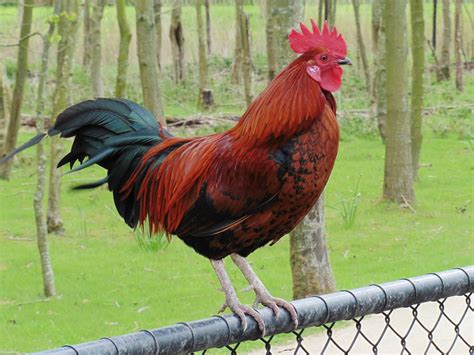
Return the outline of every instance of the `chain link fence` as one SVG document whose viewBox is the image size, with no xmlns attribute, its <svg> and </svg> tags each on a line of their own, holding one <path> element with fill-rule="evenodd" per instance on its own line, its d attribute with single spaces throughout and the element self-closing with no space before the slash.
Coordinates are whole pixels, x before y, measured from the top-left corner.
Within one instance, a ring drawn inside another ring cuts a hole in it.
<svg viewBox="0 0 474 355">
<path fill-rule="evenodd" d="M 270 309 L 266 308 L 259 310 L 265 322 L 268 337 L 259 339 L 259 330 L 254 320 L 248 316 L 248 327 L 244 333 L 237 316 L 217 316 L 203 320 L 119 336 L 73 346 L 67 345 L 57 349 L 41 352 L 41 354 L 178 354 L 200 353 L 205 354 L 328 354 L 374 353 L 427 354 L 474 354 L 474 265 L 432 274 L 323 295 L 306 298 L 292 302 L 298 312 L 299 329 L 293 330 L 289 315 L 283 310 L 278 318 L 274 317 Z M 295 335 L 293 340 L 287 336 L 280 340 L 278 335 L 284 333 Z M 245 342 L 256 341 L 249 347 Z"/>
</svg>

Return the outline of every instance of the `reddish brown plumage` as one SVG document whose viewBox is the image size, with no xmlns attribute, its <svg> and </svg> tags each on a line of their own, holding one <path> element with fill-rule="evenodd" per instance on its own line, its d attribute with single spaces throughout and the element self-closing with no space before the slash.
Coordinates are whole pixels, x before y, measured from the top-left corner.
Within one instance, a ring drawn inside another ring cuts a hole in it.
<svg viewBox="0 0 474 355">
<path fill-rule="evenodd" d="M 321 89 L 320 85 L 307 74 L 307 62 L 325 49 L 319 48 L 301 56 L 280 73 L 270 85 L 249 107 L 235 127 L 226 132 L 198 138 L 170 138 L 153 148 L 143 157 L 142 164 L 123 187 L 122 192 L 126 195 L 131 192 L 138 176 L 145 174 L 137 196 L 140 207 L 140 222 L 149 221 L 150 228 L 155 232 L 161 230 L 177 235 L 200 253 L 211 258 L 221 258 L 234 252 L 245 255 L 272 240 L 276 241 L 291 230 L 306 214 L 318 198 L 326 183 L 335 160 L 338 144 L 338 128 L 335 116 L 335 105 L 331 94 Z M 153 168 L 153 164 L 165 151 L 176 145 L 176 149 L 167 155 L 158 167 Z"/>
</svg>

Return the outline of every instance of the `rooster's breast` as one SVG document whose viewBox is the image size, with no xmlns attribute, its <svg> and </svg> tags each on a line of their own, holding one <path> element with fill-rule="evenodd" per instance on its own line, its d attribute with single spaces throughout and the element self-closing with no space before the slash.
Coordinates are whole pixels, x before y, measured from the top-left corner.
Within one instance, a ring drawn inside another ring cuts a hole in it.
<svg viewBox="0 0 474 355">
<path fill-rule="evenodd" d="M 325 113 L 307 130 L 298 134 L 271 154 L 281 167 L 278 178 L 281 182 L 281 186 L 277 195 L 267 204 L 244 220 L 221 233 L 210 236 L 191 237 L 179 236 L 199 253 L 209 258 L 220 259 L 232 253 L 237 253 L 245 257 L 258 248 L 272 241 L 275 242 L 294 228 L 304 217 L 316 202 L 326 185 L 334 164 L 338 148 L 339 133 L 337 123 L 333 112 L 328 106 Z"/>
</svg>

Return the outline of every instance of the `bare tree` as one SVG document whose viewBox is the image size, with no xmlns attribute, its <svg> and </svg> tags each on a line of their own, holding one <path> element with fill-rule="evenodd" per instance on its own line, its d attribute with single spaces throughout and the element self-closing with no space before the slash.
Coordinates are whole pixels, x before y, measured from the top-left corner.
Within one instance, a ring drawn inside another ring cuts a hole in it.
<svg viewBox="0 0 474 355">
<path fill-rule="evenodd" d="M 319 0 L 318 5 L 318 25 L 321 27 L 323 24 L 323 5 L 325 1 L 326 0 Z"/>
<path fill-rule="evenodd" d="M 386 1 L 384 11 L 384 21 L 386 28 L 386 59 L 387 73 L 386 84 L 387 106 L 387 132 L 385 150 L 385 166 L 383 195 L 386 199 L 402 203 L 415 203 L 415 194 L 413 186 L 413 179 L 410 134 L 411 124 L 407 104 L 408 100 L 407 83 L 408 79 L 406 58 L 407 54 L 407 39 L 406 0 L 398 0 L 396 1 Z"/>
<path fill-rule="evenodd" d="M 206 23 L 206 32 L 207 48 L 207 52 L 208 56 L 210 56 L 212 52 L 212 45 L 211 26 L 210 6 L 210 2 L 209 0 L 205 0 L 204 5 L 205 5 Z"/>
<path fill-rule="evenodd" d="M 292 60 L 294 59 L 294 53 L 288 49 L 288 35 L 291 28 L 297 25 L 304 17 L 304 11 L 303 0 L 274 0 L 272 3 L 272 16 L 274 27 L 274 34 L 277 63 L 277 70 L 279 70 L 288 64 Z"/>
<path fill-rule="evenodd" d="M 3 63 L 0 63 L 0 157 L 7 153 L 6 149 L 7 129 L 8 131 L 9 114 L 8 109 L 9 105 L 8 94 L 8 87 L 5 81 L 5 79 Z"/>
<path fill-rule="evenodd" d="M 33 0 L 25 0 L 23 7 L 23 11 L 17 57 L 17 67 L 10 112 L 10 118 L 7 133 L 5 148 L 5 153 L 15 148 L 17 141 L 20 124 L 20 116 L 23 99 L 24 86 L 25 84 L 28 68 L 28 50 L 33 14 Z M 8 179 L 12 168 L 13 159 L 11 159 L 0 166 L 0 178 Z"/>
<path fill-rule="evenodd" d="M 155 21 L 153 11 L 153 0 L 135 0 L 137 35 L 137 50 L 144 103 L 145 106 L 157 117 L 161 124 L 165 125 L 165 121 L 161 99 L 161 93 L 158 78 L 158 63 L 156 45 L 156 36 Z"/>
<path fill-rule="evenodd" d="M 181 0 L 176 0 L 173 8 L 171 14 L 171 22 L 170 27 L 169 34 L 171 45 L 171 49 L 174 71 L 174 79 L 176 84 L 181 83 L 184 79 L 184 37 L 182 25 L 181 15 L 182 13 Z"/>
<path fill-rule="evenodd" d="M 156 41 L 156 52 L 158 67 L 158 69 L 161 69 L 161 60 L 162 38 L 162 25 L 161 16 L 162 0 L 154 0 L 153 5 L 154 17 L 155 29 L 156 33 L 155 37 Z"/>
<path fill-rule="evenodd" d="M 337 0 L 329 0 L 329 5 L 328 14 L 329 12 L 328 22 L 333 25 L 336 23 L 336 16 Z"/>
<path fill-rule="evenodd" d="M 198 101 L 198 105 L 201 109 L 206 110 L 210 109 L 212 107 L 213 103 L 212 91 L 208 88 L 207 83 L 208 68 L 206 52 L 204 26 L 202 14 L 202 10 L 203 0 L 196 0 L 197 31 L 198 39 L 199 61 L 199 86 Z"/>
<path fill-rule="evenodd" d="M 455 5 L 455 38 L 454 47 L 456 66 L 456 80 L 455 78 L 456 88 L 460 91 L 464 91 L 463 76 L 462 49 L 462 0 L 456 0 Z"/>
<path fill-rule="evenodd" d="M 371 89 L 371 83 L 370 74 L 367 57 L 361 29 L 360 20 L 359 10 L 360 2 L 359 0 L 352 0 L 353 7 L 354 11 L 357 35 L 358 51 L 359 51 L 362 62 L 363 69 L 366 82 L 366 88 L 370 96 L 372 92 Z"/>
<path fill-rule="evenodd" d="M 242 70 L 244 86 L 245 98 L 247 106 L 252 102 L 252 64 L 250 46 L 250 37 L 249 22 L 248 15 L 242 10 L 240 14 L 240 23 L 242 46 L 243 61 Z"/>
<path fill-rule="evenodd" d="M 231 76 L 231 82 L 235 84 L 240 84 L 240 74 L 242 70 L 243 56 L 242 41 L 241 37 L 242 31 L 240 27 L 241 25 L 240 13 L 243 11 L 243 0 L 235 0 L 235 39 L 234 56 L 232 65 Z"/>
<path fill-rule="evenodd" d="M 411 149 L 413 177 L 415 180 L 417 177 L 420 154 L 423 136 L 422 135 L 422 117 L 424 90 L 423 81 L 425 64 L 424 49 L 425 40 L 424 37 L 424 31 L 425 27 L 424 22 L 423 0 L 410 0 L 410 7 L 412 36 L 411 37 L 412 61 L 411 106 Z"/>
<path fill-rule="evenodd" d="M 92 14 L 90 23 L 91 29 L 91 58 L 90 73 L 92 88 L 92 90 L 94 97 L 104 97 L 104 85 L 102 75 L 102 70 L 101 59 L 102 55 L 101 50 L 101 25 L 105 4 L 105 0 L 92 1 Z"/>
<path fill-rule="evenodd" d="M 373 95 L 375 102 L 375 116 L 376 116 L 379 133 L 384 142 L 386 138 L 386 116 L 387 114 L 385 85 L 386 81 L 385 50 L 385 26 L 382 14 L 386 0 L 374 0 L 372 4 L 372 31 L 374 51 L 374 60 L 375 72 L 373 86 Z"/>
<path fill-rule="evenodd" d="M 442 10 L 443 20 L 442 45 L 439 62 L 440 67 L 437 76 L 438 80 L 448 80 L 450 77 L 450 56 L 451 34 L 451 27 L 450 4 L 450 0 L 443 0 L 442 5 L 443 3 Z"/>
<path fill-rule="evenodd" d="M 115 91 L 115 96 L 120 98 L 125 96 L 126 85 L 127 81 L 127 74 L 128 64 L 129 50 L 131 38 L 131 34 L 130 27 L 127 20 L 126 13 L 126 0 L 116 0 L 117 18 L 119 27 L 120 35 L 120 41 L 118 61 L 116 82 Z"/>
<path fill-rule="evenodd" d="M 91 55 L 92 51 L 91 42 L 91 25 L 90 4 L 90 0 L 84 0 L 84 7 L 83 11 L 84 15 L 83 24 L 83 59 L 82 63 L 84 70 L 88 71 L 90 69 Z"/>
<path fill-rule="evenodd" d="M 43 142 L 39 142 L 36 147 L 37 149 L 37 180 L 36 189 L 34 197 L 34 205 L 37 235 L 37 243 L 41 262 L 44 294 L 47 297 L 52 297 L 56 295 L 53 269 L 49 251 L 47 223 L 43 205 L 46 182 L 46 168 L 47 168 L 45 151 Z M 44 115 L 44 100 L 47 76 L 49 55 L 51 40 L 55 30 L 55 22 L 53 18 L 49 23 L 47 35 L 43 37 L 43 46 L 41 60 L 41 68 L 39 74 L 39 79 L 36 100 L 36 128 L 37 134 L 43 133 L 45 128 Z M 56 0 L 54 4 L 54 18 L 59 17 L 60 7 L 60 0 Z"/>
<path fill-rule="evenodd" d="M 432 46 L 435 50 L 436 49 L 437 35 L 437 6 L 438 2 L 437 0 L 433 0 L 433 12 L 432 35 Z"/>
<path fill-rule="evenodd" d="M 268 81 L 272 81 L 276 74 L 277 66 L 275 43 L 274 22 L 272 11 L 272 2 L 267 0 L 265 8 L 265 15 L 266 21 L 265 25 L 266 39 L 267 63 L 268 69 L 267 68 L 268 77 Z"/>
<path fill-rule="evenodd" d="M 72 69 L 78 24 L 79 6 L 79 0 L 60 0 L 60 17 L 58 25 L 58 33 L 61 38 L 58 45 L 57 56 L 56 81 L 56 86 L 53 101 L 52 117 L 54 118 L 63 110 L 68 106 L 68 97 L 70 90 L 70 74 Z M 60 178 L 58 169 L 56 168 L 62 151 L 62 146 L 58 137 L 51 137 L 50 142 L 51 146 L 50 155 L 49 190 L 48 201 L 47 224 L 49 233 L 64 234 L 64 227 L 60 212 Z"/>
</svg>

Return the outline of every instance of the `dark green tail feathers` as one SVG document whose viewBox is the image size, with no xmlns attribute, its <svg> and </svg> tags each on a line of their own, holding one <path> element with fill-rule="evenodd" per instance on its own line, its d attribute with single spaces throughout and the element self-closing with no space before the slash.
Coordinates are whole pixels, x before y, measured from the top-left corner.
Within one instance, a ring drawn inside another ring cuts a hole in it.
<svg viewBox="0 0 474 355">
<path fill-rule="evenodd" d="M 135 103 L 124 99 L 101 99 L 84 101 L 65 110 L 58 116 L 55 124 L 48 132 L 39 134 L 1 159 L 0 164 L 22 151 L 38 143 L 45 137 L 60 134 L 62 138 L 75 137 L 70 152 L 62 158 L 58 165 L 58 167 L 69 163 L 71 169 L 68 173 L 80 170 L 95 164 L 107 169 L 108 173 L 106 177 L 98 181 L 78 186 L 74 189 L 85 189 L 94 188 L 107 183 L 110 190 L 114 192 L 114 201 L 119 212 L 128 224 L 135 228 L 138 218 L 136 214 L 135 201 L 129 200 L 132 196 L 123 200 L 119 194 L 121 187 L 128 179 L 137 167 L 143 155 L 153 146 L 171 136 L 167 130 L 161 127 L 152 113 Z M 80 162 L 79 166 L 73 167 L 76 161 Z"/>
</svg>

